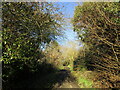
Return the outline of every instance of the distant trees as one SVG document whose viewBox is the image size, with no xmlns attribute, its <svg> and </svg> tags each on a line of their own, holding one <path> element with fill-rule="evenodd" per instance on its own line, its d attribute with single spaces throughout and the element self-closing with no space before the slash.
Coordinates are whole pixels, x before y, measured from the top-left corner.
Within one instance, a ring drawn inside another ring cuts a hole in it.
<svg viewBox="0 0 120 90">
<path fill-rule="evenodd" d="M 61 59 L 60 45 L 59 46 L 58 42 L 54 41 L 50 43 L 46 48 L 44 52 L 45 54 L 45 58 L 48 58 L 46 59 L 48 63 L 53 64 L 57 67 L 58 67 L 62 65 L 61 61 L 62 57 Z"/>
<path fill-rule="evenodd" d="M 119 57 L 120 53 L 119 48 L 120 48 L 119 41 L 120 30 L 119 32 L 120 27 L 119 8 L 119 6 L 120 4 L 116 2 L 109 2 L 105 3 L 105 2 L 100 3 L 96 2 L 98 3 L 83 3 L 83 5 L 79 6 L 76 7 L 73 23 L 74 26 L 74 30 L 78 33 L 79 37 L 89 48 L 89 49 L 85 54 L 85 59 L 89 68 L 96 70 L 100 72 L 98 80 L 105 82 L 103 86 L 102 82 L 101 85 L 104 87 L 119 87 L 120 85 L 119 81 L 120 79 L 120 75 L 119 77 L 120 71 L 120 62 Z M 113 78 L 114 80 L 110 79 Z"/>
<path fill-rule="evenodd" d="M 77 42 L 73 41 L 69 41 L 65 46 L 61 46 L 62 56 L 63 58 L 64 56 L 64 62 L 69 63 L 65 66 L 67 66 L 71 69 L 69 70 L 73 70 L 74 66 L 74 62 L 77 57 L 78 57 L 78 53 L 79 49 L 78 50 L 79 45 L 78 47 Z"/>
<path fill-rule="evenodd" d="M 78 47 L 76 42 L 72 41 L 74 42 L 69 42 L 65 45 L 58 45 L 58 43 L 56 42 L 51 42 L 53 43 L 49 44 L 49 48 L 48 46 L 44 52 L 46 56 L 47 59 L 48 57 L 47 61 L 48 63 L 52 63 L 53 64 L 57 67 L 61 69 L 66 68 L 64 67 L 69 67 L 71 71 L 72 70 L 73 70 L 75 58 L 76 60 L 78 53 L 79 50 L 76 48 Z"/>
<path fill-rule="evenodd" d="M 60 29 L 62 26 L 61 21 L 63 21 L 63 19 L 58 7 L 56 7 L 51 3 L 46 3 L 40 2 L 42 3 L 32 2 L 3 2 L 2 5 L 2 12 L 3 14 L 2 19 L 3 37 L 2 35 L 3 41 L 2 45 L 3 47 L 3 56 L 2 60 L 3 64 L 3 79 L 6 83 L 8 81 L 10 77 L 14 77 L 14 74 L 21 71 L 25 71 L 27 74 L 27 71 L 35 72 L 37 70 L 36 65 L 37 67 L 37 61 L 42 55 L 40 48 L 43 44 L 47 44 L 51 41 L 54 40 L 52 41 L 56 40 L 56 36 L 62 35 L 61 34 Z"/>
</svg>

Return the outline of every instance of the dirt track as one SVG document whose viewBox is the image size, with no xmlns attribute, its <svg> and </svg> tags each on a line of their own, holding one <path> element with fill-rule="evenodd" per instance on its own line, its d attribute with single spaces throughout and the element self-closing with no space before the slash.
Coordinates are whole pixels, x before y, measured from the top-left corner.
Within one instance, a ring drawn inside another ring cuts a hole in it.
<svg viewBox="0 0 120 90">
<path fill-rule="evenodd" d="M 45 76 L 41 77 L 39 75 L 35 78 L 37 79 L 33 81 L 33 85 L 29 86 L 31 87 L 38 88 L 48 88 L 52 89 L 57 88 L 79 88 L 79 87 L 75 81 L 75 78 L 72 76 L 71 75 L 69 71 L 65 70 L 61 70 L 55 73 L 52 73 Z"/>
<path fill-rule="evenodd" d="M 58 80 L 59 82 L 53 87 L 56 88 L 79 88 L 79 87 L 75 81 L 75 78 L 72 76 L 71 75 L 69 71 L 65 70 L 60 70 L 62 71 L 58 72 Z"/>
</svg>

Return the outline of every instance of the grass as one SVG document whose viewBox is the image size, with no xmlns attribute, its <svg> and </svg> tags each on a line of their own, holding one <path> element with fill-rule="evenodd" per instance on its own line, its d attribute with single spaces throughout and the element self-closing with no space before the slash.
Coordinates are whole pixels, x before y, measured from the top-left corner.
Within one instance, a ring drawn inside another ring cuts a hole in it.
<svg viewBox="0 0 120 90">
<path fill-rule="evenodd" d="M 79 84 L 80 88 L 92 88 L 92 81 L 87 79 L 84 77 L 78 77 L 80 78 L 76 81 L 78 81 L 78 86 Z"/>
<path fill-rule="evenodd" d="M 88 71 L 85 69 L 80 70 L 82 71 L 73 71 L 72 74 L 75 78 L 76 76 L 76 80 L 80 88 L 92 88 L 93 87 L 92 74 L 91 76 L 92 71 Z"/>
</svg>

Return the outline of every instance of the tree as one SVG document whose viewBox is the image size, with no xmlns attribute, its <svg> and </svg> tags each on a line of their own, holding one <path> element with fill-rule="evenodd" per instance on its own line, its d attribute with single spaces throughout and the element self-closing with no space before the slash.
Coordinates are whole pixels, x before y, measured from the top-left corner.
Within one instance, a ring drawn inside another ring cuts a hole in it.
<svg viewBox="0 0 120 90">
<path fill-rule="evenodd" d="M 74 67 L 74 62 L 78 55 L 78 50 L 77 46 L 78 48 L 77 42 L 73 41 L 69 41 L 65 46 L 61 46 L 61 49 L 60 49 L 62 53 L 62 57 L 64 57 L 63 60 L 65 64 L 65 62 L 69 64 L 67 65 L 70 69 L 72 72 Z"/>
<path fill-rule="evenodd" d="M 49 44 L 49 46 L 45 49 L 44 53 L 46 54 L 46 58 L 50 58 L 46 60 L 48 61 L 46 62 L 53 64 L 57 67 L 61 69 L 65 69 L 65 68 L 69 67 L 72 72 L 74 67 L 74 62 L 77 57 L 78 53 L 78 51 L 79 51 L 77 47 L 78 47 L 77 44 L 78 43 L 74 41 L 73 43 L 73 41 L 69 41 L 66 45 L 62 45 L 64 46 L 58 44 L 57 42 L 51 42 L 51 44 Z"/>
<path fill-rule="evenodd" d="M 62 35 L 61 34 L 60 30 L 61 28 L 61 20 L 63 20 L 60 12 L 59 13 L 59 8 L 55 7 L 54 6 L 52 3 L 46 3 L 40 2 L 42 3 L 32 2 L 3 2 L 2 5 L 3 5 L 2 10 L 3 15 L 2 18 L 3 38 L 3 56 L 2 60 L 3 64 L 3 78 L 5 82 L 9 81 L 9 78 L 14 77 L 16 77 L 14 75 L 15 73 L 19 73 L 22 74 L 21 71 L 25 71 L 25 73 L 29 72 L 33 72 L 37 71 L 38 68 L 35 67 L 38 65 L 38 60 L 42 54 L 41 49 L 40 51 L 40 46 L 44 43 L 48 44 L 50 42 L 56 40 L 56 36 Z"/>
<path fill-rule="evenodd" d="M 109 2 L 107 3 L 103 2 L 101 3 L 85 3 L 81 6 L 77 6 L 75 12 L 73 23 L 75 30 L 79 34 L 80 38 L 89 48 L 89 52 L 86 53 L 86 59 L 90 67 L 93 66 L 94 70 L 96 70 L 102 72 L 102 76 L 99 77 L 103 78 L 101 77 L 104 76 L 106 83 L 105 85 L 108 87 L 119 87 L 118 78 L 116 77 L 119 77 L 120 70 L 119 65 L 120 67 L 119 54 L 120 54 L 119 51 L 120 46 L 119 43 L 119 28 L 120 24 L 119 13 L 119 3 L 115 2 Z M 115 81 L 113 81 L 109 78 L 111 78 L 114 77 Z"/>
<path fill-rule="evenodd" d="M 45 61 L 49 63 L 52 64 L 58 68 L 60 67 L 62 63 L 61 62 L 62 59 L 60 50 L 60 46 L 57 41 L 54 41 L 52 42 L 48 45 L 44 51 L 46 58 L 47 61 Z"/>
</svg>

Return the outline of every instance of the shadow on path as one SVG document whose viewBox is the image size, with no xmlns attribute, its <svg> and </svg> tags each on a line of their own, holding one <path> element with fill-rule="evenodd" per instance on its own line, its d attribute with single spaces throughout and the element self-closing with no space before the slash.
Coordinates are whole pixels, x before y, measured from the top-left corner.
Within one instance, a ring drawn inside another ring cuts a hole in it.
<svg viewBox="0 0 120 90">
<path fill-rule="evenodd" d="M 60 70 L 54 73 L 49 74 L 43 77 L 41 77 L 37 76 L 35 81 L 34 81 L 33 86 L 30 87 L 39 88 L 51 88 L 49 89 L 58 88 L 79 88 L 77 84 L 75 82 L 75 78 L 72 76 L 71 75 L 69 71 L 65 70 Z"/>
<path fill-rule="evenodd" d="M 55 67 L 51 64 L 45 63 L 43 63 L 39 65 L 38 65 L 37 69 L 38 68 L 37 72 L 33 73 L 29 72 L 29 73 L 26 71 L 18 71 L 18 73 L 14 76 L 17 78 L 12 78 L 11 81 L 7 82 L 9 83 L 4 83 L 3 88 L 3 89 L 7 90 L 5 89 L 9 89 L 9 90 L 13 88 L 39 88 L 37 89 L 42 88 L 47 88 L 51 89 L 56 88 L 79 88 L 77 84 L 75 83 L 75 79 L 70 73 L 70 71 L 66 70 L 60 70 Z"/>
</svg>

